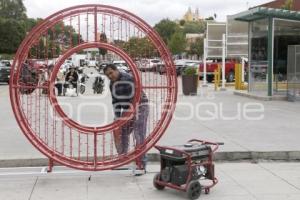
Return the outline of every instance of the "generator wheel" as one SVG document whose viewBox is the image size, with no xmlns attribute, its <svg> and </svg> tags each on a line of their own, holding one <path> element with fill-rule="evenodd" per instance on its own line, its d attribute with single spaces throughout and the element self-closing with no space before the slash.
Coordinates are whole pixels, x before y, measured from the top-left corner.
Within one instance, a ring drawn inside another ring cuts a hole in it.
<svg viewBox="0 0 300 200">
<path fill-rule="evenodd" d="M 165 186 L 161 185 L 156 182 L 158 180 L 160 180 L 160 173 L 158 173 L 154 176 L 153 183 L 154 187 L 158 190 L 164 190 Z"/>
<path fill-rule="evenodd" d="M 188 184 L 187 193 L 189 199 L 194 200 L 199 198 L 201 194 L 202 189 L 201 185 L 199 181 L 194 181 L 196 180 L 192 181 Z"/>
</svg>

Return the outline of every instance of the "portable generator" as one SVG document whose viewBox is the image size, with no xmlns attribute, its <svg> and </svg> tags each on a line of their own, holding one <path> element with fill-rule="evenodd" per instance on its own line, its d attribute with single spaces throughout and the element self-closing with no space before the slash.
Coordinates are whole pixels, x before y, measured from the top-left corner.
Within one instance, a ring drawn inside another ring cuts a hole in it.
<svg viewBox="0 0 300 200">
<path fill-rule="evenodd" d="M 202 190 L 204 190 L 206 194 L 209 194 L 211 188 L 217 184 L 219 180 L 215 177 L 215 173 L 213 161 L 213 155 L 222 143 L 214 143 L 201 140 L 194 139 L 189 141 L 184 145 L 179 145 L 170 147 L 162 146 L 156 146 L 154 147 L 160 151 L 161 163 L 161 169 L 159 173 L 155 175 L 153 182 L 154 186 L 159 190 L 163 190 L 166 186 L 167 187 L 175 189 L 182 191 L 187 192 L 188 198 L 193 200 L 199 198 L 201 194 Z M 208 185 L 201 185 L 199 180 L 208 180 L 212 183 Z"/>
</svg>

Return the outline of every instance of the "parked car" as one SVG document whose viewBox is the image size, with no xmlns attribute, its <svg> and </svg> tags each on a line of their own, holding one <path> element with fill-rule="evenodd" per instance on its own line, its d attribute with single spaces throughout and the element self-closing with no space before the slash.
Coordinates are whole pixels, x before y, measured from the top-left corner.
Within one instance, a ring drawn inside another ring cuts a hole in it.
<svg viewBox="0 0 300 200">
<path fill-rule="evenodd" d="M 136 61 L 136 62 L 138 69 L 143 72 L 148 71 L 147 64 L 147 60 L 145 59 L 140 59 L 142 60 Z"/>
<path fill-rule="evenodd" d="M 225 63 L 225 77 L 227 82 L 234 82 L 235 78 L 235 62 L 234 62 L 229 61 Z M 214 71 L 217 70 L 219 65 L 222 66 L 222 63 L 220 62 L 213 62 L 211 63 L 207 63 L 207 80 L 209 83 L 213 81 L 214 79 Z M 202 62 L 199 67 L 199 71 L 201 72 L 200 78 L 203 78 L 203 72 L 204 66 Z"/>
<path fill-rule="evenodd" d="M 125 61 L 116 61 L 112 62 L 103 62 L 97 66 L 97 70 L 99 73 L 102 72 L 103 69 L 109 64 L 113 64 L 117 67 L 119 71 L 128 73 L 130 72 L 130 68 L 127 65 Z"/>
<path fill-rule="evenodd" d="M 159 73 L 159 74 L 163 74 L 166 73 L 166 70 L 164 61 L 162 61 L 158 63 L 157 62 L 156 69 L 155 71 Z"/>
<path fill-rule="evenodd" d="M 118 65 L 122 65 L 127 66 L 127 63 L 123 60 L 116 60 L 112 62 L 114 63 L 112 64 Z"/>
<path fill-rule="evenodd" d="M 4 82 L 9 83 L 10 76 L 11 64 L 9 61 L 0 61 L 0 82 Z"/>
<path fill-rule="evenodd" d="M 130 68 L 128 66 L 121 64 L 116 64 L 116 68 L 117 67 L 119 71 L 129 73 L 130 72 Z"/>
<path fill-rule="evenodd" d="M 90 67 L 97 67 L 98 63 L 97 60 L 88 60 L 87 62 L 87 66 Z"/>
<path fill-rule="evenodd" d="M 152 72 L 156 71 L 157 67 L 156 69 L 157 65 L 161 62 L 159 59 L 143 59 L 139 62 L 139 66 L 138 67 L 140 71 L 145 72 Z"/>
<path fill-rule="evenodd" d="M 108 62 L 104 61 L 106 62 L 102 62 L 96 67 L 98 68 L 96 68 L 99 73 L 102 72 L 103 69 L 109 64 L 111 64 L 111 62 L 106 61 Z"/>
<path fill-rule="evenodd" d="M 10 60 L 1 60 L 0 63 L 1 63 L 6 66 L 9 67 L 12 65 L 12 61 Z"/>
<path fill-rule="evenodd" d="M 183 74 L 183 73 L 187 67 L 192 67 L 199 68 L 200 63 L 201 63 L 200 61 L 192 60 L 187 60 L 184 59 L 180 60 L 176 60 L 174 61 L 176 69 L 176 72 L 178 76 Z"/>
<path fill-rule="evenodd" d="M 112 64 L 116 65 L 119 70 L 120 71 L 129 73 L 130 71 L 130 69 L 127 63 L 123 60 L 117 60 L 112 62 L 114 63 Z"/>
</svg>

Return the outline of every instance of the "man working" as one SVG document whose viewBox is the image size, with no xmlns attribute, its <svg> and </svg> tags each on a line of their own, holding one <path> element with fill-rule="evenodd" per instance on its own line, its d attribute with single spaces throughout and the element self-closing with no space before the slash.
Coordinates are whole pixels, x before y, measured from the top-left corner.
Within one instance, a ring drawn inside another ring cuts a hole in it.
<svg viewBox="0 0 300 200">
<path fill-rule="evenodd" d="M 78 75 L 76 71 L 76 68 L 73 66 L 71 66 L 69 71 L 66 75 L 65 80 L 67 83 L 65 84 L 66 86 L 64 87 L 68 87 L 69 85 L 67 84 L 72 84 L 74 88 L 77 88 Z"/>
<path fill-rule="evenodd" d="M 133 97 L 134 99 L 135 90 L 133 77 L 129 74 L 124 72 L 120 72 L 115 65 L 109 64 L 103 70 L 105 74 L 110 80 L 110 89 L 112 97 L 112 101 L 115 117 L 117 119 L 123 117 L 128 110 L 132 105 Z M 114 131 L 114 138 L 116 147 L 118 154 L 125 154 L 128 152 L 129 142 L 129 138 L 132 131 L 134 132 L 135 145 L 137 149 L 142 145 L 144 141 L 146 136 L 147 127 L 147 120 L 149 113 L 149 109 L 148 100 L 146 95 L 143 91 L 138 106 L 134 117 L 121 127 L 119 131 Z M 138 164 L 144 170 L 146 166 L 146 156 L 144 155 L 137 160 Z"/>
<path fill-rule="evenodd" d="M 71 66 L 68 73 L 66 74 L 65 78 L 64 91 L 64 95 L 69 94 L 69 96 L 76 96 L 77 91 L 77 87 L 78 75 L 76 71 L 76 68 L 73 66 Z M 69 92 L 68 90 L 69 88 Z"/>
</svg>

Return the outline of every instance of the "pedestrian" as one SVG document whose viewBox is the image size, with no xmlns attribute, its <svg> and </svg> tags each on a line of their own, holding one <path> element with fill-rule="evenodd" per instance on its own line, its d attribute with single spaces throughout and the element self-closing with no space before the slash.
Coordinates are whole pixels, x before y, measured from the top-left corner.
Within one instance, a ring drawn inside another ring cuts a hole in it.
<svg viewBox="0 0 300 200">
<path fill-rule="evenodd" d="M 128 151 L 130 134 L 133 132 L 134 134 L 135 145 L 136 149 L 142 148 L 144 142 L 146 137 L 147 126 L 147 122 L 149 111 L 148 99 L 145 93 L 143 91 L 140 100 L 139 100 L 137 109 L 135 113 L 135 116 L 124 125 L 114 132 L 114 139 L 117 152 L 119 155 L 126 154 Z M 124 72 L 120 72 L 117 67 L 113 64 L 108 64 L 103 70 L 105 75 L 110 79 L 110 92 L 111 90 L 113 108 L 114 110 L 115 120 L 122 118 L 129 110 L 132 105 L 134 97 L 135 91 L 134 80 L 131 74 Z M 145 170 L 147 161 L 146 155 L 142 155 L 137 161 L 138 167 Z"/>
<path fill-rule="evenodd" d="M 58 92 L 58 96 L 61 96 L 63 91 L 63 84 L 65 80 L 65 78 L 63 72 L 60 70 L 59 69 L 56 79 L 55 87 L 56 87 Z"/>
<path fill-rule="evenodd" d="M 77 93 L 77 88 L 78 76 L 78 72 L 77 74 L 76 70 L 74 66 L 71 66 L 69 71 L 66 75 L 65 78 L 65 82 L 64 86 L 65 90 L 71 89 L 71 90 L 75 88 Z"/>
</svg>

